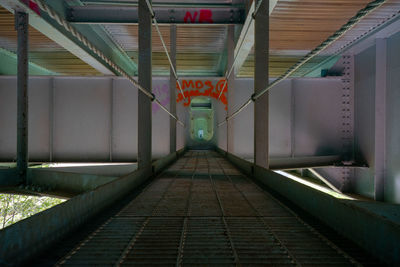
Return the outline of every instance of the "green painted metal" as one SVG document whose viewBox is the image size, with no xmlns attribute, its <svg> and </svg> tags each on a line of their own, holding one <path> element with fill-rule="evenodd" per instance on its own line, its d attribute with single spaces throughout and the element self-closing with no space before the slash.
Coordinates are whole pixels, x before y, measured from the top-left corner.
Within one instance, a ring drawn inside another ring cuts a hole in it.
<svg viewBox="0 0 400 267">
<path fill-rule="evenodd" d="M 221 54 L 219 59 L 216 71 L 220 76 L 224 76 L 225 72 L 226 72 L 227 64 L 227 49 L 224 49 L 224 50 Z"/>
<path fill-rule="evenodd" d="M 56 20 L 50 17 L 50 15 L 43 11 L 38 14 L 23 3 L 17 0 L 3 0 L 0 5 L 12 12 L 16 9 L 26 11 L 30 16 L 29 24 L 32 26 L 76 56 L 102 73 L 107 75 L 114 74 L 119 75 L 105 60 L 100 57 L 86 45 L 77 38 L 63 26 L 59 24 Z M 89 42 L 95 44 L 96 48 L 104 54 L 109 59 L 130 75 L 135 75 L 137 71 L 137 65 L 109 35 L 103 27 L 99 25 L 94 26 L 88 25 L 77 25 L 75 28 L 84 35 Z M 51 7 L 61 18 L 65 18 L 66 8 L 66 1 L 46 1 L 47 5 Z M 68 4 L 75 5 L 80 2 L 75 1 L 68 1 Z"/>
<path fill-rule="evenodd" d="M 328 225 L 341 234 L 352 240 L 378 258 L 382 261 L 394 266 L 400 266 L 400 218 L 399 214 L 400 206 L 391 204 L 365 201 L 339 199 L 292 180 L 272 171 L 256 166 L 252 163 L 237 157 L 220 149 L 216 150 L 227 157 L 231 162 L 245 173 L 252 176 L 255 180 L 273 190 L 310 214 Z"/>
<path fill-rule="evenodd" d="M 333 66 L 334 66 L 336 62 L 340 59 L 341 56 L 339 55 L 335 55 L 337 56 L 333 56 L 329 57 L 313 67 L 311 70 L 301 76 L 306 77 L 321 77 L 321 71 L 325 69 L 329 69 Z"/>
<path fill-rule="evenodd" d="M 0 188 L 4 188 L 15 187 L 19 185 L 22 181 L 19 176 L 16 168 L 0 168 Z"/>
<path fill-rule="evenodd" d="M 37 168 L 32 169 L 28 169 L 27 186 L 26 184 L 27 189 L 32 189 L 37 192 L 43 194 L 61 197 L 72 197 L 85 192 L 95 189 L 100 186 L 108 183 L 117 179 L 118 177 L 88 174 L 82 174 L 50 170 L 36 169 Z"/>
<path fill-rule="evenodd" d="M 211 100 L 207 98 L 203 97 L 197 97 L 192 99 L 191 103 L 190 112 L 190 135 L 193 140 L 201 142 L 211 140 L 214 134 L 214 128 L 213 130 L 214 120 L 214 112 L 211 105 Z M 200 105 L 209 105 L 209 107 L 203 107 Z"/>
<path fill-rule="evenodd" d="M 102 25 L 75 25 L 75 28 L 79 30 L 89 41 L 95 44 L 98 49 L 104 53 L 107 57 L 111 59 L 119 66 L 130 75 L 137 75 L 137 65 L 127 54 L 111 37 Z M 83 6 L 80 0 L 68 1 L 52 1 L 46 0 L 46 3 L 53 8 L 60 14 L 65 18 L 67 17 L 67 9 L 65 5 L 74 6 L 78 5 Z M 119 72 L 115 74 L 120 75 Z M 54 21 L 52 24 L 54 25 Z"/>
<path fill-rule="evenodd" d="M 0 48 L 0 75 L 16 75 L 17 73 L 17 55 L 14 53 L 9 51 L 2 48 Z M 57 75 L 59 74 L 36 64 L 32 62 L 29 62 L 29 74 L 32 75 Z"/>
</svg>

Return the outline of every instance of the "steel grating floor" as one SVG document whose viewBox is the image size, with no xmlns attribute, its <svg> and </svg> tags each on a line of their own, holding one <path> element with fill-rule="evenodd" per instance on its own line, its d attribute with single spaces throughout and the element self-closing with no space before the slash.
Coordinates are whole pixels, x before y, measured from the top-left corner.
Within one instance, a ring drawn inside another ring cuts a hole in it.
<svg viewBox="0 0 400 267">
<path fill-rule="evenodd" d="M 121 209 L 96 227 L 90 234 L 75 241 L 68 251 L 59 252 L 58 266 L 89 266 L 170 265 L 202 266 L 207 265 L 264 265 L 287 266 L 297 265 L 306 266 L 336 266 L 359 265 L 357 261 L 326 238 L 271 195 L 260 188 L 248 178 L 244 176 L 225 159 L 215 152 L 209 151 L 189 151 L 162 174 L 146 186 L 141 193 Z M 63 247 L 68 247 L 66 242 Z"/>
</svg>

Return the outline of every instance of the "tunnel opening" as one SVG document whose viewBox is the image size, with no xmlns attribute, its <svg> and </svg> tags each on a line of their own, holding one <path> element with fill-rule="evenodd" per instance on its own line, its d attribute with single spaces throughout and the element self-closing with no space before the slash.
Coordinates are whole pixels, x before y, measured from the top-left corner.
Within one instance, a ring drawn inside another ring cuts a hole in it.
<svg viewBox="0 0 400 267">
<path fill-rule="evenodd" d="M 214 113 L 212 103 L 210 98 L 204 97 L 195 97 L 191 102 L 189 111 L 190 117 L 190 125 L 189 129 L 190 135 L 191 147 L 197 149 L 209 149 L 212 145 L 214 134 Z"/>
</svg>

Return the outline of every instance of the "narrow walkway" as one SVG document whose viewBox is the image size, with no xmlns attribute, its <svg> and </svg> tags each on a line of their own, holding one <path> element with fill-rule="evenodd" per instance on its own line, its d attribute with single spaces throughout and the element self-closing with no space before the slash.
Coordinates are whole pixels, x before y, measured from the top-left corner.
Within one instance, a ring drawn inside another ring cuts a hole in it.
<svg viewBox="0 0 400 267">
<path fill-rule="evenodd" d="M 189 151 L 172 166 L 147 186 L 141 193 L 89 235 L 82 239 L 58 261 L 58 265 L 80 266 L 86 265 L 108 266 L 143 265 L 190 265 L 272 265 L 279 266 L 300 265 L 337 266 L 358 265 L 353 259 L 299 218 L 290 210 L 243 175 L 225 159 L 215 152 L 205 151 Z"/>
</svg>

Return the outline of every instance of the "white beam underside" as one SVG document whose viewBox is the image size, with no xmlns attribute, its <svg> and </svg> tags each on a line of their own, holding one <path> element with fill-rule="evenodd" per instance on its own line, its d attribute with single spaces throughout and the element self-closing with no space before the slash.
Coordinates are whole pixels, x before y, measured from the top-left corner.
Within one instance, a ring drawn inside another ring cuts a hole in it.
<svg viewBox="0 0 400 267">
<path fill-rule="evenodd" d="M 29 14 L 29 24 L 44 35 L 58 44 L 83 61 L 97 70 L 103 74 L 108 75 L 114 75 L 104 64 L 100 62 L 95 58 L 59 31 L 52 25 L 46 21 L 38 15 L 33 11 L 24 5 L 13 0 L 9 0 L 5 1 L 1 1 L 1 5 L 8 10 L 13 13 L 15 9 L 23 10 Z"/>
<path fill-rule="evenodd" d="M 237 74 L 247 58 L 254 44 L 254 21 L 252 15 L 255 9 L 255 1 L 253 1 L 250 8 L 244 24 L 238 40 L 234 52 L 234 57 L 237 58 L 234 69 L 235 76 Z M 278 0 L 269 0 L 269 14 L 270 16 L 278 1 Z M 239 47 L 243 41 L 242 48 Z M 247 27 L 248 31 L 246 32 Z"/>
</svg>

